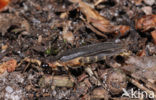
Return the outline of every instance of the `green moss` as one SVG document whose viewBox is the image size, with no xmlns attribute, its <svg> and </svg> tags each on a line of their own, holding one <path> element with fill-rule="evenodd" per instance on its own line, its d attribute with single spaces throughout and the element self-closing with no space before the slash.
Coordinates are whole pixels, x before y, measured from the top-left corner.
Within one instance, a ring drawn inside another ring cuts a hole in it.
<svg viewBox="0 0 156 100">
<path fill-rule="evenodd" d="M 45 54 L 49 55 L 53 52 L 52 51 L 49 47 L 45 52 Z"/>
</svg>

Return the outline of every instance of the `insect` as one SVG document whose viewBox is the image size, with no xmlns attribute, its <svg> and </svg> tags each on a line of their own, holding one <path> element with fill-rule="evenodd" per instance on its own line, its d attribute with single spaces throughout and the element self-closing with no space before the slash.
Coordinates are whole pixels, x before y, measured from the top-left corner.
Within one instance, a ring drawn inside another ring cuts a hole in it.
<svg viewBox="0 0 156 100">
<path fill-rule="evenodd" d="M 57 55 L 57 60 L 53 61 L 52 61 L 49 63 L 48 63 L 50 67 L 55 68 L 58 66 L 72 66 L 72 67 L 86 64 L 95 62 L 103 60 L 105 60 L 107 56 L 110 56 L 121 53 L 123 49 L 124 45 L 120 43 L 108 42 L 103 42 L 101 43 L 93 44 L 85 46 L 78 48 L 71 49 L 64 52 L 58 56 Z"/>
</svg>

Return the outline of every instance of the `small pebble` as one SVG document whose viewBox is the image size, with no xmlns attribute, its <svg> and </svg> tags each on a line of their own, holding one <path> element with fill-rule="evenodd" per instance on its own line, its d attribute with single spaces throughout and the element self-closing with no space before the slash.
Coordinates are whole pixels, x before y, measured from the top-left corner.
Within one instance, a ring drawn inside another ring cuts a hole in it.
<svg viewBox="0 0 156 100">
<path fill-rule="evenodd" d="M 10 93 L 14 92 L 13 91 L 12 87 L 8 86 L 5 88 L 6 92 Z"/>
<path fill-rule="evenodd" d="M 69 32 L 63 32 L 63 34 L 62 35 L 64 40 L 71 44 L 73 44 L 74 40 L 74 36 L 72 32 L 68 31 Z"/>
<path fill-rule="evenodd" d="M 149 6 L 144 6 L 146 7 L 142 7 L 142 11 L 147 15 L 153 14 L 152 13 L 152 8 Z"/>
<path fill-rule="evenodd" d="M 38 43 L 41 43 L 42 41 L 42 35 L 39 35 L 38 38 Z"/>
<path fill-rule="evenodd" d="M 155 0 L 144 0 L 144 3 L 151 6 L 156 2 Z"/>
</svg>

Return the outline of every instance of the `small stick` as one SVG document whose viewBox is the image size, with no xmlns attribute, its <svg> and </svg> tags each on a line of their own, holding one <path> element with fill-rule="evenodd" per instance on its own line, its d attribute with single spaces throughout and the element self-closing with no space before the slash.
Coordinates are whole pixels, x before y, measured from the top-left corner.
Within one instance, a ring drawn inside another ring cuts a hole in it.
<svg viewBox="0 0 156 100">
<path fill-rule="evenodd" d="M 151 90 L 150 90 L 141 84 L 136 80 L 129 77 L 127 77 L 129 81 L 142 90 L 146 91 L 149 95 L 151 92 Z M 154 98 L 156 98 L 155 92 L 154 94 Z"/>
</svg>

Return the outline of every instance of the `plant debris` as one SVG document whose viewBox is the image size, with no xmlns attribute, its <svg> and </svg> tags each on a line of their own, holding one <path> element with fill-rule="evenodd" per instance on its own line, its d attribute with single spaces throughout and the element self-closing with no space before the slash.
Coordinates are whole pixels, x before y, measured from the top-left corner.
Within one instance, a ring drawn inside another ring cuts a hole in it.
<svg viewBox="0 0 156 100">
<path fill-rule="evenodd" d="M 102 16 L 88 4 L 83 2 L 84 1 L 78 0 L 70 0 L 71 2 L 78 3 L 79 5 L 80 11 L 85 15 L 87 20 L 86 23 L 88 23 L 89 27 L 91 27 L 92 30 L 92 28 L 89 24 L 93 25 L 94 27 L 103 32 L 108 33 L 113 33 L 113 32 L 115 33 L 116 31 L 120 31 L 122 35 L 126 34 L 124 33 L 129 30 L 129 26 L 125 26 L 121 25 L 122 26 L 117 26 L 112 23 L 108 20 Z M 96 32 L 98 35 L 105 36 L 101 34 L 103 33 L 98 34 L 100 33 L 98 32 L 99 33 Z M 125 31 L 122 31 L 122 30 L 124 26 L 124 30 L 127 30 Z"/>
<path fill-rule="evenodd" d="M 39 83 L 41 86 L 42 87 L 52 86 L 63 87 L 71 87 L 69 88 L 73 87 L 73 84 L 72 79 L 71 81 L 69 77 L 61 76 L 45 76 L 41 78 L 39 82 Z"/>
<path fill-rule="evenodd" d="M 7 61 L 2 63 L 1 65 L 0 63 L 0 74 L 2 74 L 6 71 L 9 72 L 13 72 L 17 66 L 17 61 L 15 59 L 11 59 Z"/>
<path fill-rule="evenodd" d="M 10 0 L 0 0 L 0 11 L 9 4 Z"/>
<path fill-rule="evenodd" d="M 148 16 L 144 16 L 137 20 L 136 23 L 136 29 L 138 29 L 142 31 L 146 31 L 150 29 L 155 29 L 156 27 L 156 15 L 146 15 Z"/>
</svg>

